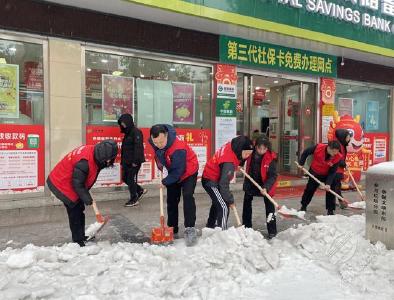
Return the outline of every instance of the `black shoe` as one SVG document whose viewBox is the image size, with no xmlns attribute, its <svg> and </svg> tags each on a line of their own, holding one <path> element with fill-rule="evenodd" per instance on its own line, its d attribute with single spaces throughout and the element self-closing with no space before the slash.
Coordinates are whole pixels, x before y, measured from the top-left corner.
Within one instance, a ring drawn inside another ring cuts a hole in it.
<svg viewBox="0 0 394 300">
<path fill-rule="evenodd" d="M 303 205 L 302 205 L 299 211 L 305 211 L 306 212 L 307 211 L 307 207 Z"/>
<path fill-rule="evenodd" d="M 77 241 L 76 243 L 81 247 L 85 247 L 85 242 L 83 241 Z"/>
<path fill-rule="evenodd" d="M 139 202 L 138 200 L 128 200 L 130 201 L 126 202 L 124 206 L 127 207 L 131 207 L 136 206 L 140 203 Z"/>
<path fill-rule="evenodd" d="M 148 190 L 146 189 L 142 189 L 141 191 L 137 193 L 137 196 L 136 201 L 137 201 L 141 200 L 143 196 L 147 193 Z"/>
<path fill-rule="evenodd" d="M 335 211 L 333 210 L 327 210 L 327 215 L 335 215 Z"/>
<path fill-rule="evenodd" d="M 276 233 L 269 233 L 268 236 L 268 240 L 270 240 L 276 236 L 278 234 Z"/>
</svg>

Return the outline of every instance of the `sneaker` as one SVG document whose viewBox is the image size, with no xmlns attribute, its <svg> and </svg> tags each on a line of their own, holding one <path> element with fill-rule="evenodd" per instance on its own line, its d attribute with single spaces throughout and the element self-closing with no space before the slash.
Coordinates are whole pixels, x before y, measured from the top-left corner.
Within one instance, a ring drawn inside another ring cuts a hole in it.
<svg viewBox="0 0 394 300">
<path fill-rule="evenodd" d="M 268 240 L 270 240 L 275 237 L 276 237 L 277 233 L 269 233 L 268 236 Z"/>
<path fill-rule="evenodd" d="M 74 242 L 76 243 L 81 247 L 85 247 L 85 241 L 76 241 L 78 242 Z"/>
<path fill-rule="evenodd" d="M 141 200 L 143 196 L 147 193 L 148 190 L 146 189 L 142 189 L 138 194 L 137 192 L 137 196 L 136 200 L 138 201 Z"/>
<path fill-rule="evenodd" d="M 130 201 L 126 202 L 124 206 L 127 207 L 131 207 L 136 206 L 140 203 L 139 202 L 138 200 L 128 200 Z"/>
<path fill-rule="evenodd" d="M 195 228 L 193 227 L 189 227 L 185 228 L 184 236 L 185 242 L 187 247 L 194 246 L 197 242 L 197 232 Z"/>
</svg>

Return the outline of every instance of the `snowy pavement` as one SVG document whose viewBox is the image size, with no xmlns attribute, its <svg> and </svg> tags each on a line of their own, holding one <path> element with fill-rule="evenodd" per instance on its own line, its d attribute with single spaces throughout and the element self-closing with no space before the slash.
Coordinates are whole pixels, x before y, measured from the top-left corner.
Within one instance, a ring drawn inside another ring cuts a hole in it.
<svg viewBox="0 0 394 300">
<path fill-rule="evenodd" d="M 349 217 L 338 215 L 326 217 L 317 217 L 317 223 L 290 228 L 280 233 L 278 237 L 269 242 L 258 232 L 251 229 L 231 228 L 225 232 L 205 229 L 197 245 L 188 249 L 180 239 L 170 246 L 157 246 L 148 244 L 99 242 L 82 248 L 74 244 L 66 244 L 62 246 L 40 247 L 28 245 L 22 249 L 8 248 L 0 253 L 0 299 L 166 299 L 301 299 L 337 300 L 394 299 L 394 251 L 389 251 L 381 244 L 372 245 L 365 238 L 365 217 L 358 215 Z"/>
</svg>

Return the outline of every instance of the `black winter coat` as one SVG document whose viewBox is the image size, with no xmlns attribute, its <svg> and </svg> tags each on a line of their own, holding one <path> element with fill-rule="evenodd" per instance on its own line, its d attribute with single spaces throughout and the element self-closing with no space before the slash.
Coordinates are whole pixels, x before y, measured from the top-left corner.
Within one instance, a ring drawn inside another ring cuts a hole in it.
<svg viewBox="0 0 394 300">
<path fill-rule="evenodd" d="M 122 166 L 127 166 L 129 167 L 133 164 L 139 165 L 145 162 L 143 140 L 143 135 L 141 131 L 134 125 L 133 118 L 130 114 L 122 114 L 118 121 L 121 131 L 125 134 L 122 141 L 121 152 L 121 162 Z M 122 123 L 126 124 L 126 129 L 120 124 Z"/>
</svg>

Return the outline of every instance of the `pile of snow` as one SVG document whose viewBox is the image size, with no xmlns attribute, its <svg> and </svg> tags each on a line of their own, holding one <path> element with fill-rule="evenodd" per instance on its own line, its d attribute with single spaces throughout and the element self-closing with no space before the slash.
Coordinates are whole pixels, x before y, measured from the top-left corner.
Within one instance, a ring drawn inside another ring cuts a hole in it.
<svg viewBox="0 0 394 300">
<path fill-rule="evenodd" d="M 270 244 L 256 231 L 242 227 L 230 229 L 226 231 L 203 229 L 203 234 L 196 246 L 187 248 L 182 240 L 178 240 L 171 246 L 123 243 L 113 244 L 102 242 L 82 248 L 75 244 L 66 244 L 61 247 L 37 247 L 30 244 L 22 249 L 8 248 L 0 253 L 0 299 L 272 299 L 302 299 L 337 300 L 394 299 L 394 251 L 387 251 L 382 244 L 372 245 L 364 238 L 365 216 L 346 217 L 337 215 L 326 217 L 318 217 L 318 223 L 292 228 L 280 233 Z"/>
<path fill-rule="evenodd" d="M 364 201 L 360 201 L 358 202 L 353 202 L 348 205 L 348 207 L 353 208 L 360 209 L 364 209 L 365 211 L 366 207 L 366 202 Z"/>
<path fill-rule="evenodd" d="M 300 218 L 305 220 L 305 211 L 299 211 L 293 208 L 288 208 L 284 205 L 282 206 L 281 206 L 278 212 L 283 215 L 286 216 L 292 216 Z"/>
</svg>

